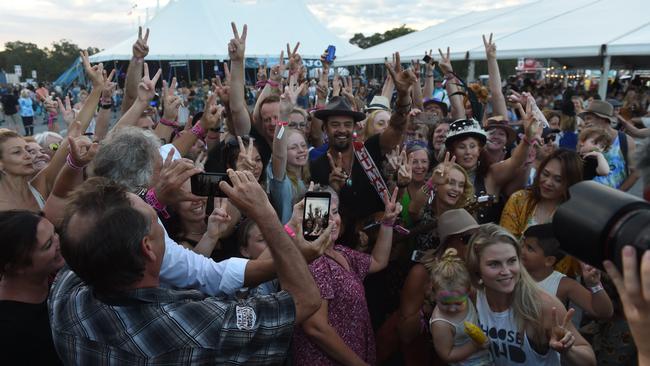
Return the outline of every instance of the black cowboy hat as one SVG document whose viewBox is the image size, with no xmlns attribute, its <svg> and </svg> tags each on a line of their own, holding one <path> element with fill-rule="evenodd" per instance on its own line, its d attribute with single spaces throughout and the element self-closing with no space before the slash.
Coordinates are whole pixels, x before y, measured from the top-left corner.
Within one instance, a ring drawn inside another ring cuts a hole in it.
<svg viewBox="0 0 650 366">
<path fill-rule="evenodd" d="M 352 117 L 355 122 L 358 122 L 367 119 L 365 113 L 353 111 L 345 98 L 339 97 L 333 97 L 324 109 L 321 109 L 313 113 L 315 117 L 321 120 L 326 121 L 328 117 L 335 116 L 347 116 Z"/>
</svg>

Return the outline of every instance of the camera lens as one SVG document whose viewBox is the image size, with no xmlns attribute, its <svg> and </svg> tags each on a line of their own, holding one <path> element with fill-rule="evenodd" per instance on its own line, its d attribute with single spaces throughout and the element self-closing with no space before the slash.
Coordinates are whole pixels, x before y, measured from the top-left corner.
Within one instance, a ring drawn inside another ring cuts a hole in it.
<svg viewBox="0 0 650 366">
<path fill-rule="evenodd" d="M 626 245 L 633 245 L 641 252 L 645 251 L 648 247 L 650 236 L 650 204 L 636 197 L 592 181 L 583 181 L 570 188 L 571 199 L 559 206 L 553 219 L 553 229 L 563 251 L 593 266 L 603 269 L 602 261 L 611 260 L 621 269 L 620 249 Z"/>
</svg>

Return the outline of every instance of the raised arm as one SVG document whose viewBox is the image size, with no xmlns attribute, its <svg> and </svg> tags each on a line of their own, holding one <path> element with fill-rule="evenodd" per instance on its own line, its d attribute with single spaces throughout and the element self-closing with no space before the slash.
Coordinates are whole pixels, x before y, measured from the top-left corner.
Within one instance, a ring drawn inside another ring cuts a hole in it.
<svg viewBox="0 0 650 366">
<path fill-rule="evenodd" d="M 301 85 L 298 85 L 298 73 L 292 73 L 289 78 L 289 82 L 281 98 L 280 107 L 280 120 L 283 125 L 277 125 L 273 136 L 272 157 L 272 168 L 273 176 L 276 181 L 283 181 L 286 175 L 287 153 L 287 135 L 285 123 L 288 121 L 290 114 L 297 102 L 297 98 L 306 87 L 307 83 L 305 80 Z M 294 50 L 297 51 L 298 44 Z M 289 51 L 289 44 L 287 48 Z"/>
<path fill-rule="evenodd" d="M 129 109 L 136 99 L 137 93 L 138 85 L 143 75 L 143 68 L 144 58 L 148 55 L 149 49 L 147 44 L 149 33 L 149 29 L 147 28 L 143 39 L 142 34 L 142 27 L 139 27 L 138 38 L 133 45 L 132 56 L 127 69 L 124 91 L 124 95 L 121 107 L 121 113 L 124 114 Z"/>
<path fill-rule="evenodd" d="M 269 80 L 258 97 L 253 113 L 253 123 L 260 132 L 262 129 L 262 122 L 260 113 L 260 109 L 263 101 L 274 92 L 281 93 L 280 86 L 281 88 L 282 75 L 286 67 L 284 60 L 284 51 L 281 51 L 280 55 L 279 64 L 273 66 L 270 70 L 270 75 Z"/>
<path fill-rule="evenodd" d="M 385 268 L 388 264 L 393 236 L 393 229 L 397 216 L 401 213 L 402 207 L 400 203 L 396 202 L 398 194 L 398 189 L 396 186 L 390 199 L 384 195 L 385 211 L 381 223 L 377 239 L 371 255 L 371 259 L 369 273 L 375 273 Z"/>
<path fill-rule="evenodd" d="M 166 80 L 162 80 L 162 93 L 161 97 L 163 109 L 163 115 L 153 132 L 162 140 L 166 143 L 169 143 L 174 132 L 174 128 L 179 126 L 177 120 L 179 107 L 182 102 L 182 97 L 175 95 L 177 81 L 175 77 L 171 80 L 171 85 L 167 84 Z"/>
<path fill-rule="evenodd" d="M 491 96 L 491 101 L 494 114 L 503 116 L 504 118 L 508 118 L 506 103 L 504 95 L 502 91 L 500 73 L 496 56 L 496 44 L 492 41 L 493 35 L 491 32 L 488 41 L 483 34 L 483 42 L 485 47 L 488 67 L 489 81 L 489 88 Z"/>
<path fill-rule="evenodd" d="M 412 86 L 412 106 L 421 110 L 424 110 L 423 103 L 423 94 L 422 87 L 420 83 L 420 65 L 419 60 L 412 60 L 412 70 L 415 76 L 415 81 Z"/>
<path fill-rule="evenodd" d="M 455 120 L 458 119 L 462 119 L 466 118 L 466 114 L 462 92 L 457 84 L 450 59 L 450 50 L 448 46 L 446 56 L 439 48 L 439 53 L 441 57 L 439 64 L 439 66 L 443 74 L 446 81 L 445 86 L 451 105 L 452 118 Z"/>
<path fill-rule="evenodd" d="M 94 140 L 96 141 L 100 141 L 104 139 L 108 131 L 112 113 L 111 108 L 113 105 L 113 96 L 117 83 L 111 81 L 112 78 L 107 77 L 101 94 L 100 107 L 96 117 L 95 133 Z"/>
<path fill-rule="evenodd" d="M 233 39 L 231 39 L 228 45 L 228 51 L 231 64 L 230 67 L 230 99 L 229 103 L 232 120 L 232 124 L 234 129 L 233 133 L 239 136 L 249 135 L 251 126 L 250 114 L 247 109 L 245 99 L 245 86 L 244 69 L 245 47 L 247 32 L 247 25 L 244 24 L 241 37 L 234 22 L 232 22 Z"/>
<path fill-rule="evenodd" d="M 575 280 L 568 277 L 562 278 L 558 291 L 558 298 L 563 299 L 568 299 L 592 316 L 602 319 L 609 319 L 613 314 L 613 305 L 607 293 L 602 287 L 600 280 L 600 271 L 593 267 L 585 264 L 581 262 L 582 275 L 586 285 L 589 289 L 598 287 L 601 289 L 595 292 L 589 290 Z"/>
<path fill-rule="evenodd" d="M 397 99 L 395 108 L 392 113 L 388 127 L 380 136 L 380 144 L 382 152 L 386 153 L 402 142 L 403 137 L 406 126 L 408 115 L 411 109 L 411 90 L 412 86 L 415 81 L 415 76 L 411 70 L 404 70 L 401 65 L 399 53 L 395 53 L 395 64 L 392 65 L 387 62 L 385 64 L 397 91 Z"/>
<path fill-rule="evenodd" d="M 423 93 L 424 99 L 430 99 L 433 97 L 434 87 L 434 63 L 432 54 L 432 50 L 429 50 L 428 54 L 425 50 L 425 55 L 428 55 L 430 58 L 429 62 L 425 62 L 425 77 Z"/>
<path fill-rule="evenodd" d="M 199 139 L 205 140 L 208 130 L 215 128 L 218 124 L 224 109 L 222 106 L 216 104 L 217 95 L 213 94 L 207 100 L 205 109 L 200 121 L 187 131 L 190 133 L 185 133 L 173 141 L 173 144 L 181 156 L 186 156 L 195 142 Z"/>
<path fill-rule="evenodd" d="M 144 75 L 137 89 L 137 97 L 134 103 L 120 119 L 114 127 L 116 130 L 123 127 L 135 125 L 140 117 L 155 95 L 155 86 L 161 74 L 162 69 L 159 69 L 152 79 L 150 77 L 147 63 L 144 63 Z"/>
<path fill-rule="evenodd" d="M 264 191 L 251 172 L 236 172 L 229 169 L 227 172 L 232 182 L 232 186 L 224 181 L 220 182 L 220 187 L 241 212 L 255 221 L 267 243 L 272 255 L 274 264 L 278 277 L 283 289 L 291 293 L 296 309 L 296 324 L 300 324 L 317 311 L 321 304 L 319 291 L 309 271 L 305 260 L 285 231 L 279 220 Z"/>
<path fill-rule="evenodd" d="M 73 137 L 68 136 L 67 140 L 70 147 L 70 153 L 67 158 L 67 162 L 62 168 L 55 182 L 51 193 L 48 197 L 44 208 L 43 209 L 45 215 L 54 225 L 58 226 L 62 221 L 67 196 L 75 187 L 83 181 L 83 168 L 91 162 L 100 146 L 96 142 L 86 146 L 81 146 L 81 143 L 77 143 Z"/>
<path fill-rule="evenodd" d="M 510 158 L 494 164 L 490 166 L 488 173 L 488 179 L 491 179 L 498 188 L 505 185 L 515 177 L 519 171 L 518 168 L 524 165 L 528 155 L 531 145 L 541 130 L 539 121 L 534 117 L 532 112 L 533 106 L 533 102 L 530 98 L 526 106 L 526 117 L 522 120 L 523 124 L 525 136 L 515 149 Z"/>
</svg>

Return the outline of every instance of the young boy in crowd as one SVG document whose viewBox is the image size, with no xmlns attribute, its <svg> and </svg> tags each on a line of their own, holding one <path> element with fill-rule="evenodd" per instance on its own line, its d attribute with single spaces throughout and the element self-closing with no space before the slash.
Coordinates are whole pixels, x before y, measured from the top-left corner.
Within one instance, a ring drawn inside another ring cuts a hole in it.
<svg viewBox="0 0 650 366">
<path fill-rule="evenodd" d="M 611 301 L 600 282 L 600 271 L 592 267 L 582 263 L 582 277 L 586 286 L 583 286 L 577 281 L 553 269 L 555 264 L 563 258 L 565 254 L 561 251 L 559 242 L 554 235 L 551 223 L 531 226 L 525 231 L 522 252 L 522 263 L 535 281 L 548 293 L 555 296 L 565 304 L 569 301 L 578 306 L 592 316 L 598 318 L 610 318 L 613 313 L 613 306 Z"/>
<path fill-rule="evenodd" d="M 581 156 L 584 160 L 583 174 L 584 180 L 591 180 L 596 176 L 607 176 L 610 171 L 609 164 L 603 153 L 607 151 L 612 143 L 612 139 L 606 131 L 600 128 L 595 127 L 591 127 L 582 130 L 579 136 L 578 151 Z"/>
</svg>

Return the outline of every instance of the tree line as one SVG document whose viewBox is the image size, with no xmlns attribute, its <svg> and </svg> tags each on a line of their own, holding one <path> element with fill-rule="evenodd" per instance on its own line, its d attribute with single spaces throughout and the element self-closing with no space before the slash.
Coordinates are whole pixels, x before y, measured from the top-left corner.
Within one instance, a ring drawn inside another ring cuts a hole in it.
<svg viewBox="0 0 650 366">
<path fill-rule="evenodd" d="M 36 44 L 32 43 L 19 41 L 7 42 L 4 45 L 4 50 L 0 52 L 0 69 L 8 73 L 14 73 L 14 65 L 21 65 L 22 71 L 22 75 L 21 79 L 31 78 L 32 69 L 37 71 L 37 79 L 40 81 L 53 81 L 72 65 L 79 55 L 81 49 L 78 45 L 64 39 L 57 42 L 53 42 L 51 47 L 39 48 Z M 91 54 L 99 52 L 98 48 L 90 47 L 86 50 Z"/>
</svg>

